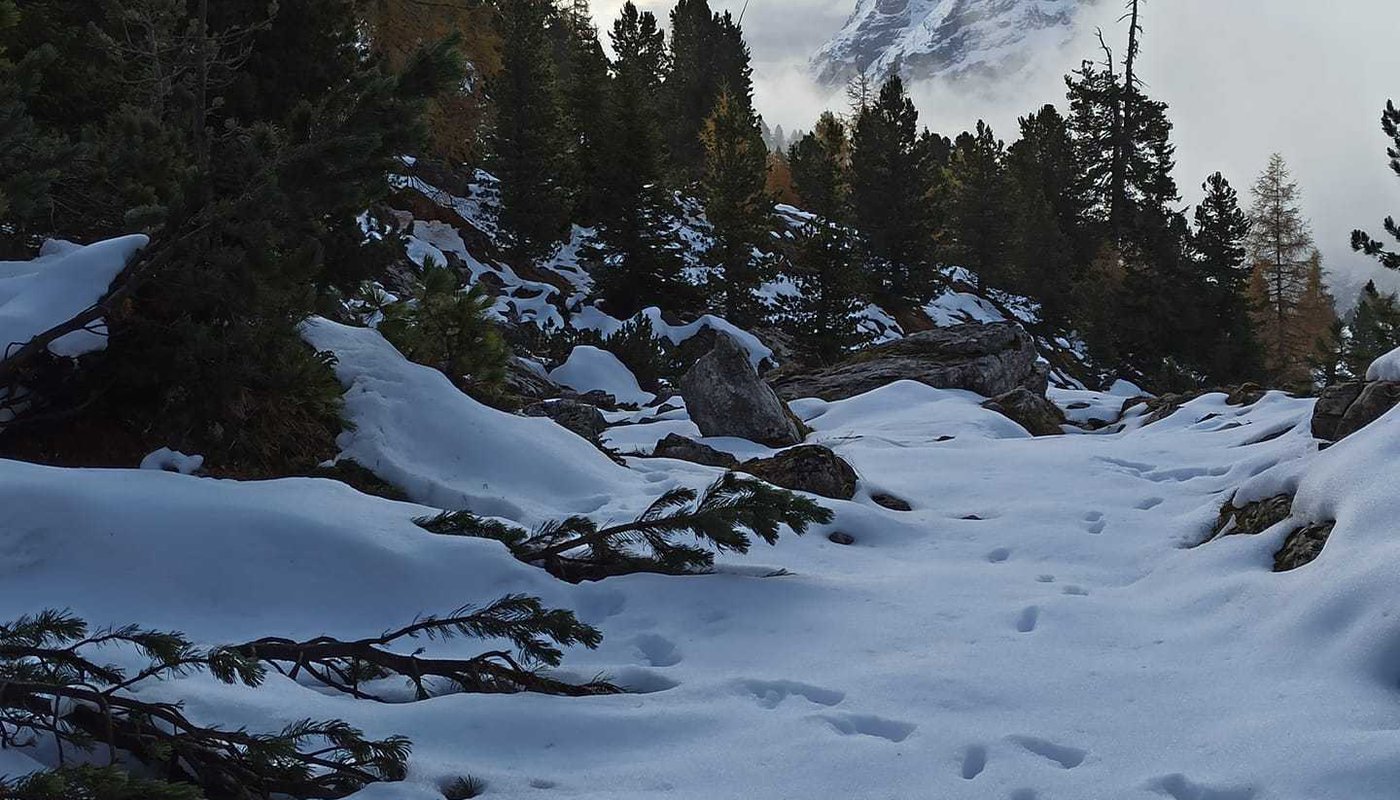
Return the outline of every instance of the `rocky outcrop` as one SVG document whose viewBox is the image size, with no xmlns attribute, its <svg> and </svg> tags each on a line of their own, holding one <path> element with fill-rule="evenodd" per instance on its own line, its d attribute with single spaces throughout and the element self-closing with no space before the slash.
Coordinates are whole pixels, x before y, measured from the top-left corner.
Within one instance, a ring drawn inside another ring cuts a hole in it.
<svg viewBox="0 0 1400 800">
<path fill-rule="evenodd" d="M 1236 535 L 1258 535 L 1289 519 L 1292 512 L 1293 497 L 1287 493 L 1236 506 L 1232 500 L 1222 508 L 1214 528 L 1213 540 L 1216 536 Z M 1313 561 L 1320 555 L 1335 526 L 1334 520 L 1295 527 L 1288 535 L 1274 557 L 1274 572 L 1282 572 L 1293 570 Z"/>
<path fill-rule="evenodd" d="M 770 458 L 754 459 L 743 463 L 740 469 L 777 486 L 791 490 L 808 492 L 835 499 L 850 500 L 855 494 L 857 477 L 852 467 L 828 448 L 818 445 L 804 445 L 785 450 Z"/>
<path fill-rule="evenodd" d="M 1023 387 L 1020 387 L 983 403 L 983 407 L 1002 414 L 1020 425 L 1034 436 L 1058 435 L 1063 433 L 1061 425 L 1065 424 L 1066 419 L 1061 409 L 1042 395 L 1038 395 Z"/>
<path fill-rule="evenodd" d="M 736 436 L 775 447 L 794 445 L 802 440 L 801 427 L 774 391 L 758 376 L 745 349 L 728 334 L 717 333 L 713 347 L 682 376 L 679 386 L 690 417 L 705 436 Z"/>
<path fill-rule="evenodd" d="M 1283 572 L 1296 569 L 1314 561 L 1321 553 L 1335 526 L 1335 521 L 1311 524 L 1298 529 L 1289 535 L 1280 550 L 1275 554 L 1274 572 Z"/>
<path fill-rule="evenodd" d="M 607 427 L 606 420 L 596 406 L 574 399 L 559 399 L 536 403 L 521 409 L 524 415 L 538 417 L 548 417 L 564 427 L 591 441 L 595 440 Z"/>
<path fill-rule="evenodd" d="M 1288 494 L 1281 494 L 1268 498 L 1236 506 L 1232 500 L 1221 509 L 1213 529 L 1212 538 L 1223 535 L 1256 535 L 1285 520 L 1290 516 L 1292 507 L 1292 496 Z"/>
<path fill-rule="evenodd" d="M 781 398 L 817 397 L 828 401 L 845 399 L 900 380 L 914 380 L 936 388 L 963 389 L 994 398 L 1021 387 L 1043 397 L 1048 375 L 1038 359 L 1032 338 L 1018 324 L 1001 322 L 988 324 L 967 324 L 934 329 L 862 350 L 834 366 L 809 370 L 775 371 L 769 380 Z"/>
<path fill-rule="evenodd" d="M 1367 383 L 1351 382 L 1333 385 L 1324 389 L 1315 406 L 1311 425 L 1314 437 L 1329 442 L 1338 441 L 1370 424 L 1400 403 L 1400 382 L 1390 381 L 1372 381 Z"/>
<path fill-rule="evenodd" d="M 561 396 L 565 389 L 549 378 L 530 363 L 514 357 L 507 360 L 505 367 L 504 388 L 507 392 L 525 400 L 542 400 Z"/>
<path fill-rule="evenodd" d="M 683 460 L 703 465 L 731 469 L 739 467 L 739 460 L 732 455 L 691 439 L 675 434 L 669 434 L 658 442 L 653 452 L 655 457 Z"/>
</svg>

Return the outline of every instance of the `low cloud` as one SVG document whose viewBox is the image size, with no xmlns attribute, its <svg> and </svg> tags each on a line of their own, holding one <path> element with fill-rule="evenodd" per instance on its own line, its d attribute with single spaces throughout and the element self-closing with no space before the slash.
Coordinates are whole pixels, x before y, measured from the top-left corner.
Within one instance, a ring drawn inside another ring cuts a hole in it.
<svg viewBox="0 0 1400 800">
<path fill-rule="evenodd" d="M 1151 95 L 1170 103 L 1184 205 L 1196 202 L 1203 177 L 1219 169 L 1244 195 L 1272 152 L 1284 154 L 1294 172 L 1341 305 L 1350 305 L 1361 284 L 1374 277 L 1383 288 L 1400 291 L 1400 273 L 1383 270 L 1349 249 L 1350 230 L 1360 227 L 1376 231 L 1387 214 L 1400 215 L 1400 181 L 1385 168 L 1385 140 L 1377 121 L 1387 98 L 1400 99 L 1400 48 L 1393 47 L 1394 32 L 1400 28 L 1400 5 L 1391 0 L 1347 0 L 1343 4 L 1284 0 L 1149 0 L 1144 7 L 1145 38 L 1140 72 Z M 823 109 L 843 107 L 841 91 L 816 85 L 806 70 L 809 57 L 846 20 L 855 0 L 749 0 L 743 23 L 754 57 L 757 104 L 770 124 L 807 129 Z M 1074 41 L 1062 50 L 1038 53 L 1031 67 L 1015 79 L 996 82 L 920 83 L 912 90 L 925 125 L 951 136 L 985 118 L 1004 139 L 1015 139 L 1017 117 L 1049 101 L 1064 108 L 1063 75 L 1084 59 L 1101 55 L 1092 32 L 1099 26 L 1120 54 L 1125 29 L 1118 0 L 1102 0 L 1084 11 Z M 623 4 L 618 0 L 596 3 L 595 12 L 603 28 Z M 646 0 L 639 5 L 664 19 L 672 3 Z M 740 13 L 744 2 L 712 2 L 712 8 Z"/>
</svg>

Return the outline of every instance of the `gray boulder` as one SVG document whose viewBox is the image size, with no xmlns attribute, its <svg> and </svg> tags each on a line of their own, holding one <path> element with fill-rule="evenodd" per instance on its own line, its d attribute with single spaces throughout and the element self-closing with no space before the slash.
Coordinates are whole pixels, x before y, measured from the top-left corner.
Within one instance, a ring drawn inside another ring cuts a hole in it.
<svg viewBox="0 0 1400 800">
<path fill-rule="evenodd" d="M 1311 430 L 1314 437 L 1326 441 L 1336 441 L 1338 428 L 1349 407 L 1356 401 L 1365 386 L 1360 382 L 1347 382 L 1328 386 L 1324 389 L 1316 402 L 1311 423 Z"/>
<path fill-rule="evenodd" d="M 1346 410 L 1338 424 L 1334 436 L 1334 440 L 1339 440 L 1374 422 L 1400 403 L 1400 382 L 1382 381 L 1375 381 L 1366 384 L 1355 400 Z"/>
<path fill-rule="evenodd" d="M 548 417 L 564 427 L 591 441 L 596 439 L 607 427 L 606 421 L 599 409 L 592 405 L 572 399 L 562 399 L 535 403 L 521 410 L 526 416 Z"/>
<path fill-rule="evenodd" d="M 790 371 L 778 370 L 769 380 L 781 398 L 817 397 L 829 401 L 846 399 L 900 380 L 914 380 L 936 388 L 969 390 L 988 397 L 998 397 L 1020 387 L 1043 397 L 1047 382 L 1047 369 L 1039 362 L 1032 337 L 1016 323 L 1002 322 L 987 324 L 969 324 L 946 327 L 916 333 L 902 339 L 864 349 L 834 366 Z"/>
<path fill-rule="evenodd" d="M 717 333 L 713 347 L 680 378 L 680 389 L 690 417 L 705 436 L 734 436 L 776 447 L 793 445 L 803 440 L 799 424 L 773 390 L 760 378 L 749 360 L 747 351 L 728 334 Z"/>
<path fill-rule="evenodd" d="M 669 434 L 658 442 L 653 452 L 654 456 L 688 461 L 699 464 L 727 469 L 733 469 L 739 466 L 739 460 L 732 455 L 691 439 L 675 434 Z"/>
<path fill-rule="evenodd" d="M 743 463 L 739 469 L 782 488 L 808 492 L 835 499 L 850 500 L 855 494 L 857 477 L 852 467 L 828 448 L 818 445 L 805 445 L 785 450 L 770 458 L 754 459 Z"/>
<path fill-rule="evenodd" d="M 1019 424 L 1034 436 L 1046 436 L 1063 434 L 1061 427 L 1065 422 L 1065 417 L 1060 408 L 1043 396 L 1034 393 L 1022 386 L 983 403 L 983 407 L 1000 413 Z"/>
</svg>

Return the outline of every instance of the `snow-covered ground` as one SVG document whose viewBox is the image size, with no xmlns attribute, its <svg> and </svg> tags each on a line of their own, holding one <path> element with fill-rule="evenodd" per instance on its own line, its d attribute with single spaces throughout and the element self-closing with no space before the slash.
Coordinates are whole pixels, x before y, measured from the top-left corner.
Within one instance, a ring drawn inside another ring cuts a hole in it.
<svg viewBox="0 0 1400 800">
<path fill-rule="evenodd" d="M 469 773 L 486 782 L 486 798 L 1008 798 L 1012 800 L 1382 800 L 1400 785 L 1400 615 L 1395 616 L 1400 410 L 1320 454 L 1307 429 L 1312 402 L 1275 393 L 1246 408 L 1209 394 L 1162 421 L 1117 432 L 1035 439 L 969 394 L 903 382 L 841 402 L 797 401 L 793 410 L 861 475 L 855 501 L 831 501 L 834 523 L 720 561 L 714 574 L 687 577 L 637 575 L 572 586 L 512 559 L 499 543 L 432 535 L 411 523 L 435 508 L 368 497 L 330 480 L 293 479 L 248 483 L 145 470 L 67 470 L 0 461 L 0 504 L 25 511 L 0 519 L 0 618 L 61 605 L 99 625 L 133 622 L 182 630 L 206 644 L 271 635 L 373 635 L 416 616 L 523 591 L 576 611 L 606 636 L 599 650 L 568 652 L 561 674 L 583 680 L 602 673 L 633 692 L 616 696 L 452 695 L 390 706 L 327 695 L 275 675 L 262 690 L 223 686 L 198 675 L 142 690 L 153 698 L 186 698 L 192 717 L 268 730 L 300 717 L 345 718 L 375 736 L 403 733 L 416 743 L 408 782 L 370 787 L 359 798 L 439 798 L 439 781 Z M 473 402 L 434 371 L 406 362 L 373 331 L 312 320 L 306 338 L 336 354 L 352 423 L 340 446 L 423 503 L 502 516 L 528 526 L 575 512 L 620 521 L 670 487 L 706 485 L 719 471 L 677 460 L 632 458 L 624 468 L 549 420 L 514 417 Z M 1320 560 L 1288 574 L 1272 573 L 1272 557 L 1291 526 L 1200 544 L 1220 506 L 1242 485 L 1250 496 L 1297 488 L 1296 522 L 1338 520 Z M 667 431 L 694 432 L 682 408 L 655 422 L 611 429 L 613 446 L 644 451 Z M 1122 395 L 1067 392 L 1056 398 L 1108 411 Z M 476 654 L 482 642 L 424 642 L 432 654 Z M 877 491 L 906 499 L 912 512 L 889 511 L 869 500 Z M 767 451 L 739 440 L 706 440 L 745 457 Z M 0 769 L 15 772 L 25 763 L 6 753 Z M 855 538 L 848 547 L 827 540 L 837 530 Z"/>
</svg>

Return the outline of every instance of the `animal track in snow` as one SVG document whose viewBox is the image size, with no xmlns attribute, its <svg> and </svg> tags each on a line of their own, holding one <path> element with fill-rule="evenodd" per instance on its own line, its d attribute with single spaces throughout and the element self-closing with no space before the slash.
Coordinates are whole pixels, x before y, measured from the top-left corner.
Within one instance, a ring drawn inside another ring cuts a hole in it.
<svg viewBox="0 0 1400 800">
<path fill-rule="evenodd" d="M 1101 534 L 1106 527 L 1106 523 L 1103 512 L 1095 510 L 1087 513 L 1083 516 L 1084 525 L 1084 529 L 1088 532 L 1095 535 Z"/>
<path fill-rule="evenodd" d="M 862 735 L 875 737 L 898 743 L 904 741 L 916 728 L 916 724 L 870 715 L 843 713 L 818 716 L 841 735 Z"/>
<path fill-rule="evenodd" d="M 1008 800 L 1037 800 L 1038 796 L 1037 792 L 1033 789 L 1027 788 L 1022 788 L 1013 791 L 1009 796 Z"/>
<path fill-rule="evenodd" d="M 641 634 L 634 639 L 633 643 L 644 663 L 653 667 L 665 667 L 674 666 L 682 661 L 682 657 L 675 643 L 665 637 L 654 634 Z"/>
<path fill-rule="evenodd" d="M 793 681 L 781 680 L 768 681 L 764 680 L 743 680 L 740 685 L 753 696 L 763 708 L 775 708 L 790 696 L 799 696 L 812 703 L 824 706 L 833 706 L 843 702 L 846 693 L 837 690 L 833 690 Z"/>
<path fill-rule="evenodd" d="M 986 556 L 987 560 L 992 563 L 1001 563 L 1007 561 L 1010 557 L 1012 551 L 1008 548 L 1002 547 L 998 547 L 989 552 Z"/>
<path fill-rule="evenodd" d="M 1250 787 L 1241 787 L 1219 788 L 1195 783 L 1182 774 L 1176 773 L 1159 778 L 1149 783 L 1148 788 L 1167 795 L 1176 800 L 1252 800 L 1256 795 L 1256 791 Z"/>
<path fill-rule="evenodd" d="M 1062 590 L 1062 594 L 1073 596 L 1089 596 L 1089 591 L 1080 586 L 1071 584 L 1072 585 L 1066 585 Z"/>
<path fill-rule="evenodd" d="M 1164 498 L 1154 496 L 1152 497 L 1144 498 L 1135 504 L 1135 508 L 1142 510 L 1149 510 L 1154 508 L 1164 502 Z"/>
<path fill-rule="evenodd" d="M 963 754 L 961 769 L 961 777 L 966 780 L 972 780 L 979 776 L 985 769 L 987 764 L 987 748 L 980 744 L 974 744 L 966 747 Z"/>
<path fill-rule="evenodd" d="M 1021 633 L 1029 633 L 1035 630 L 1037 626 L 1040 610 L 1038 606 L 1028 606 L 1021 611 L 1018 617 L 1016 625 L 1017 631 Z"/>
<path fill-rule="evenodd" d="M 1054 575 L 1050 574 L 1041 574 L 1037 576 L 1036 581 L 1040 583 L 1054 583 L 1056 579 Z"/>
<path fill-rule="evenodd" d="M 1027 751 L 1057 764 L 1062 768 L 1068 770 L 1080 766 L 1088 755 L 1087 751 L 1078 748 L 1062 745 L 1040 738 L 1028 736 L 1009 736 L 1009 740 L 1019 745 Z"/>
</svg>

